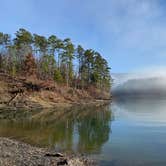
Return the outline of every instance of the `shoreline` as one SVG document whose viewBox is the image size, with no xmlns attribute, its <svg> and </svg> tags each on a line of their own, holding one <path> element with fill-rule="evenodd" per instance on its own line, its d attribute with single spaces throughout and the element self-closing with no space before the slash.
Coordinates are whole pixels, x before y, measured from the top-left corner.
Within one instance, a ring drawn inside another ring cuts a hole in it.
<svg viewBox="0 0 166 166">
<path fill-rule="evenodd" d="M 109 106 L 111 102 L 111 100 L 105 100 L 107 101 L 101 100 L 99 100 L 94 101 L 85 102 L 77 103 L 58 103 L 52 107 L 33 107 L 29 108 L 25 107 L 19 107 L 9 106 L 3 105 L 5 106 L 0 105 L 0 119 L 7 119 L 11 120 L 24 119 L 30 119 L 36 121 L 38 121 L 43 120 L 48 122 L 52 121 L 57 120 L 57 116 L 56 113 L 59 112 L 59 116 L 61 113 L 61 115 L 71 112 L 71 110 L 74 111 L 86 112 L 86 110 L 93 109 L 100 110 L 100 108 Z"/>
<path fill-rule="evenodd" d="M 80 107 L 78 106 L 85 107 L 101 107 L 107 105 L 109 105 L 110 104 L 112 100 L 110 99 L 97 99 L 99 100 L 95 99 L 97 100 L 84 101 L 76 102 L 72 102 L 68 103 L 70 102 L 57 103 L 53 103 L 47 106 L 45 105 L 37 105 L 39 106 L 33 105 L 26 105 L 16 106 L 12 105 L 0 104 L 0 110 L 21 110 L 21 109 L 29 111 L 28 110 L 34 111 L 32 110 L 37 110 L 52 109 L 50 110 L 55 109 L 69 109 L 75 107 Z"/>
<path fill-rule="evenodd" d="M 75 89 L 70 87 L 60 86 L 52 82 L 47 85 L 43 85 L 40 90 L 37 90 L 33 87 L 39 87 L 44 83 L 43 81 L 39 82 L 39 80 L 35 82 L 28 80 L 22 80 L 19 78 L 14 78 L 8 75 L 0 73 L 0 120 L 12 120 L 16 121 L 19 119 L 26 120 L 30 120 L 38 122 L 43 121 L 41 122 L 49 123 L 60 120 L 57 118 L 65 116 L 64 114 L 70 115 L 71 111 L 85 112 L 92 108 L 100 111 L 100 107 L 106 106 L 111 103 L 111 98 L 109 92 L 103 92 L 100 90 L 96 89 L 93 91 L 89 90 L 85 90 Z M 66 163 L 70 166 L 89 166 L 98 165 L 93 160 L 88 158 L 88 156 L 84 156 L 72 154 L 72 151 L 69 155 L 65 150 L 61 157 L 56 157 L 55 154 L 59 153 L 54 150 L 46 148 L 39 148 L 32 145 L 25 143 L 19 140 L 10 139 L 10 136 L 4 135 L 4 137 L 0 137 L 0 165 L 7 166 L 20 166 L 37 166 L 44 166 L 65 165 Z"/>
<path fill-rule="evenodd" d="M 12 166 L 16 165 L 27 166 L 25 165 L 34 166 L 38 165 L 47 166 L 67 165 L 72 166 L 94 166 L 98 165 L 93 160 L 88 158 L 89 157 L 75 155 L 73 154 L 65 154 L 59 153 L 54 150 L 49 149 L 45 148 L 40 148 L 32 146 L 28 144 L 13 140 L 8 138 L 2 137 L 0 137 L 0 165 L 7 166 L 14 165 Z"/>
</svg>

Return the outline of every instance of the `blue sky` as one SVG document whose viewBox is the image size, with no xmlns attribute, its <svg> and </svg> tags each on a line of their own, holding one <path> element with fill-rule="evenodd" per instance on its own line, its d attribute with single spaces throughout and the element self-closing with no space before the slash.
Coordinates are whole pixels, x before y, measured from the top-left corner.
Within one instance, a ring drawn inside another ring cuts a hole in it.
<svg viewBox="0 0 166 166">
<path fill-rule="evenodd" d="M 34 33 L 38 33 L 42 35 L 47 35 L 54 34 L 63 39 L 63 38 L 70 37 L 75 45 L 80 44 L 85 48 L 92 48 L 101 53 L 108 61 L 112 69 L 112 72 L 129 72 L 141 69 L 142 68 L 166 66 L 166 0 L 0 0 L 1 7 L 0 14 L 1 25 L 0 26 L 0 31 L 12 34 L 21 27 L 26 29 Z"/>
</svg>

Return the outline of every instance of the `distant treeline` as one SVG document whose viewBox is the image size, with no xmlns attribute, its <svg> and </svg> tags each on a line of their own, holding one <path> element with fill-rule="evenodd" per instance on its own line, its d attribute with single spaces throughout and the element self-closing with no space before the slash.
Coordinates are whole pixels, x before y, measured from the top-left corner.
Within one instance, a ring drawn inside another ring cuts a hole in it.
<svg viewBox="0 0 166 166">
<path fill-rule="evenodd" d="M 32 34 L 28 31 L 24 29 L 20 29 L 15 33 L 15 37 L 13 38 L 8 34 L 0 33 L 0 70 L 9 74 L 13 76 L 18 76 L 33 77 L 38 79 L 47 80 L 53 80 L 58 83 L 62 84 L 66 84 L 68 86 L 75 86 L 79 88 L 85 88 L 91 85 L 106 90 L 110 88 L 111 80 L 108 64 L 106 60 L 97 52 L 91 49 L 84 50 L 79 44 L 76 48 L 69 38 L 62 40 L 54 35 L 47 37 L 36 34 Z"/>
</svg>

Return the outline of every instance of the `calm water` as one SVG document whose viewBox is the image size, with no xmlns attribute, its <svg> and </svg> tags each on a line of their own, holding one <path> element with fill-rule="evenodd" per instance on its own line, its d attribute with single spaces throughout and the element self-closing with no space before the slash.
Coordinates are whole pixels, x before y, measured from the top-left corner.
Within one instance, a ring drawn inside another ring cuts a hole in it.
<svg viewBox="0 0 166 166">
<path fill-rule="evenodd" d="M 29 119 L 27 114 L 25 114 L 24 118 L 16 118 L 16 120 L 0 120 L 0 136 L 5 136 L 24 141 L 37 146 L 55 148 L 58 150 L 66 150 L 86 154 L 100 161 L 100 165 L 117 166 L 166 166 L 166 99 L 142 99 L 134 98 L 136 99 L 114 100 L 111 105 L 106 107 L 96 108 L 64 110 L 54 111 L 50 111 L 42 118 L 38 115 L 34 115 L 34 119 Z"/>
</svg>

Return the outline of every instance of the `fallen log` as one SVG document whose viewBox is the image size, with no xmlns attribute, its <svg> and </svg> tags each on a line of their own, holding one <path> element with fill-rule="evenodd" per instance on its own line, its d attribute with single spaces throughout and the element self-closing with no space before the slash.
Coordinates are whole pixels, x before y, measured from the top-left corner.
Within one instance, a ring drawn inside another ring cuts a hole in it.
<svg viewBox="0 0 166 166">
<path fill-rule="evenodd" d="M 16 95 L 12 97 L 7 104 L 8 105 L 20 94 L 18 93 L 16 94 L 14 94 Z"/>
<path fill-rule="evenodd" d="M 51 154 L 52 153 L 47 153 L 46 152 L 45 157 L 63 157 L 63 154 L 59 153 Z"/>
</svg>

